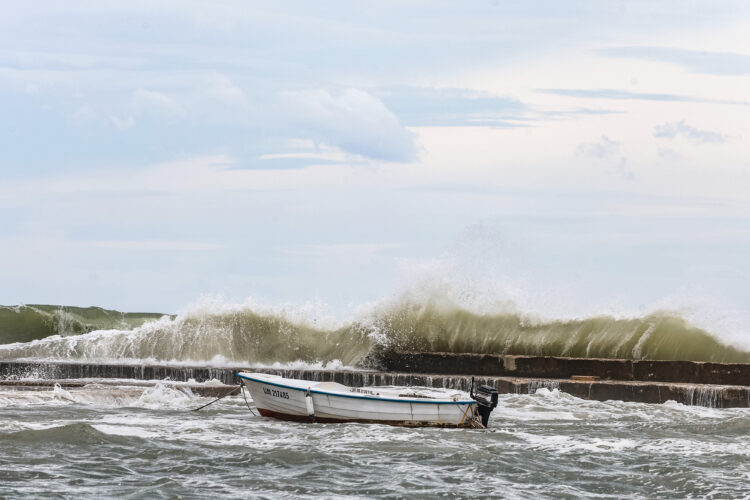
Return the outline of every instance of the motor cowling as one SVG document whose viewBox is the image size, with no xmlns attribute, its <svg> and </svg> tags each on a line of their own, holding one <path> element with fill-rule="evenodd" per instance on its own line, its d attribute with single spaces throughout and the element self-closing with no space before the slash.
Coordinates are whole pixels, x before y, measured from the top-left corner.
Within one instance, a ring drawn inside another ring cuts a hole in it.
<svg viewBox="0 0 750 500">
<path fill-rule="evenodd" d="M 478 412 L 481 417 L 482 426 L 487 427 L 490 414 L 498 404 L 498 393 L 496 389 L 487 385 L 480 385 L 476 392 L 473 391 L 473 377 L 472 380 L 472 387 L 470 395 L 477 403 L 478 408 Z"/>
</svg>

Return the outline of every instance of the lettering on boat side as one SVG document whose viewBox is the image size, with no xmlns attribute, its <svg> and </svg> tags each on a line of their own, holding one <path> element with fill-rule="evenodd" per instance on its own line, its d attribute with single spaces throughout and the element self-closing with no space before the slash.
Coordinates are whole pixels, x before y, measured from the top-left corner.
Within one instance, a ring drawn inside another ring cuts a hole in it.
<svg viewBox="0 0 750 500">
<path fill-rule="evenodd" d="M 362 388 L 358 388 L 352 387 L 350 390 L 350 392 L 365 394 L 372 395 L 380 395 L 379 393 L 375 393 L 374 391 Z"/>
<path fill-rule="evenodd" d="M 263 389 L 264 394 L 274 397 L 289 399 L 289 395 L 288 392 L 274 389 L 270 389 L 266 387 L 261 388 Z"/>
</svg>

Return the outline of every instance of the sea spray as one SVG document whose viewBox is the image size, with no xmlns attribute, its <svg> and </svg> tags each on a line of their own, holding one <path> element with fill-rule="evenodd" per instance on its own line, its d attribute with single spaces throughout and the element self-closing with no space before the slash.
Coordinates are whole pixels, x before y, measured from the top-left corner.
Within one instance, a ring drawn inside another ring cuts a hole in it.
<svg viewBox="0 0 750 500">
<path fill-rule="evenodd" d="M 78 335 L 56 335 L 25 343 L 0 346 L 0 358 L 96 361 L 210 362 L 216 360 L 233 363 L 327 363 L 338 359 L 343 365 L 376 367 L 381 354 L 395 350 L 587 357 L 738 362 L 750 362 L 750 353 L 725 344 L 706 331 L 691 324 L 677 313 L 655 312 L 634 318 L 617 318 L 605 315 L 568 319 L 541 319 L 503 309 L 497 312 L 476 312 L 442 299 L 424 298 L 420 301 L 407 299 L 380 304 L 347 323 L 323 321 L 287 308 L 274 310 L 249 304 L 229 307 L 204 305 L 187 311 L 175 317 L 165 316 L 130 329 L 100 330 Z"/>
<path fill-rule="evenodd" d="M 738 362 L 750 362 L 750 353 L 728 346 L 706 331 L 694 326 L 675 313 L 657 311 L 637 318 L 620 318 L 604 315 L 572 319 L 534 319 L 517 313 L 479 314 L 458 307 L 429 302 L 402 304 L 377 317 L 375 322 L 383 333 L 388 348 L 415 351 L 483 353 L 552 356 Z"/>
<path fill-rule="evenodd" d="M 174 319 L 166 317 L 131 330 L 108 330 L 67 337 L 54 336 L 28 343 L 14 344 L 0 349 L 0 358 L 35 358 L 77 360 L 136 360 L 175 361 L 206 361 L 218 358 L 230 362 L 264 363 L 302 361 L 316 361 L 340 359 L 348 363 L 356 361 L 368 351 L 369 344 L 365 333 L 352 328 L 333 330 L 317 329 L 306 324 L 294 323 L 279 315 L 260 315 L 248 309 L 217 314 L 185 314 Z"/>
</svg>

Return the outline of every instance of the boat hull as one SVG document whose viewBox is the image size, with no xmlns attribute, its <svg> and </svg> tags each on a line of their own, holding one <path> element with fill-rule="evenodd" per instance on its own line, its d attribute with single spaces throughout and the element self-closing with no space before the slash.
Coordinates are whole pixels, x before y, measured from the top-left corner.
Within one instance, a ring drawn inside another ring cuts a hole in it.
<svg viewBox="0 0 750 500">
<path fill-rule="evenodd" d="M 336 384 L 327 384 L 337 386 L 335 391 L 319 387 L 327 385 L 311 382 L 307 388 L 304 382 L 290 379 L 263 377 L 259 374 L 239 374 L 261 415 L 278 419 L 301 422 L 338 423 L 350 422 L 383 424 L 414 427 L 419 426 L 454 427 L 481 427 L 477 422 L 476 402 L 471 401 L 431 400 L 426 398 L 422 400 L 393 397 L 389 398 L 365 389 L 352 389 Z M 308 409 L 309 402 L 305 399 L 310 397 L 312 404 L 312 413 Z"/>
</svg>

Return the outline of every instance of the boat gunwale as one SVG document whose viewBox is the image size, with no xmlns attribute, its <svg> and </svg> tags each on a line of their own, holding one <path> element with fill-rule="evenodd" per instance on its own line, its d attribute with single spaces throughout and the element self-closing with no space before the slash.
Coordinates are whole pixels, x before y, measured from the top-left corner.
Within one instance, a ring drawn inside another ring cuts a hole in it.
<svg viewBox="0 0 750 500">
<path fill-rule="evenodd" d="M 397 399 L 384 397 L 374 397 L 361 394 L 349 394 L 330 392 L 309 388 L 307 389 L 285 385 L 261 379 L 252 378 L 242 374 L 243 372 L 239 372 L 235 375 L 243 379 L 274 386 L 305 392 L 310 391 L 311 393 L 348 398 L 401 403 L 434 404 L 463 405 L 472 404 L 476 404 L 476 401 L 472 400 L 453 401 L 404 399 L 400 398 Z"/>
</svg>

